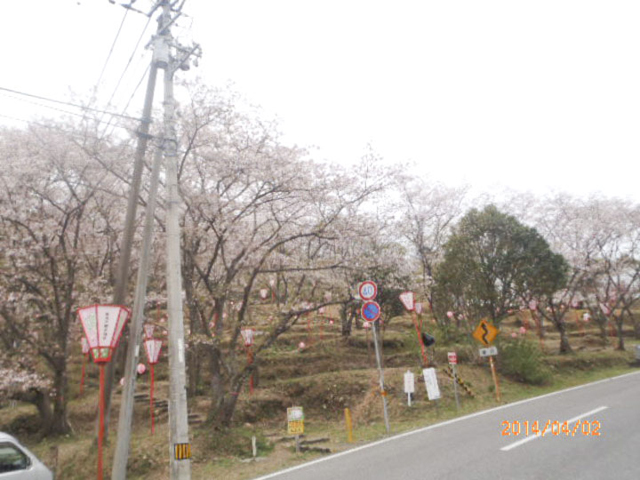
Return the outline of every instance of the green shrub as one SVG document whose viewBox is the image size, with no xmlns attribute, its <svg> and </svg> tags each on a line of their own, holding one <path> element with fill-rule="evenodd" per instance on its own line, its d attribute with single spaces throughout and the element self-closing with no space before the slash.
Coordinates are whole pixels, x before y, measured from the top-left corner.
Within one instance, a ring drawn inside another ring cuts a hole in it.
<svg viewBox="0 0 640 480">
<path fill-rule="evenodd" d="M 519 338 L 502 343 L 500 350 L 500 354 L 498 358 L 500 359 L 502 373 L 524 383 L 538 385 L 543 384 L 549 381 L 551 377 L 550 370 L 542 363 L 542 355 L 536 344 L 523 338 Z"/>
</svg>

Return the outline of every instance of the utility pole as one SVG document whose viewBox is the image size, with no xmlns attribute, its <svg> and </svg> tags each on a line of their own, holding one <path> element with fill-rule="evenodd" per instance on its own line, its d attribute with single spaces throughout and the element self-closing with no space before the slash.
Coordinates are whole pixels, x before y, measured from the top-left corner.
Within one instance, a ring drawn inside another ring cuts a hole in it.
<svg viewBox="0 0 640 480">
<path fill-rule="evenodd" d="M 155 152 L 152 169 L 149 193 L 145 214 L 142 251 L 137 277 L 132 320 L 130 324 L 129 343 L 127 347 L 127 355 L 124 376 L 125 381 L 120 410 L 118 426 L 117 441 L 112 470 L 112 480 L 125 480 L 131 434 L 136 376 L 136 367 L 139 362 L 139 356 L 146 300 L 146 294 L 152 242 L 154 217 L 160 170 L 162 161 L 162 151 L 159 144 Z M 152 68 L 158 70 L 153 63 Z"/>
<path fill-rule="evenodd" d="M 200 50 L 198 45 L 188 51 L 173 41 L 170 28 L 180 14 L 179 9 L 172 18 L 172 5 L 166 0 L 159 0 L 149 15 L 162 6 L 162 12 L 158 20 L 158 30 L 153 39 L 154 50 L 145 103 L 145 116 L 146 121 L 145 139 L 149 138 L 148 127 L 158 69 L 164 69 L 164 135 L 162 141 L 162 148 L 158 148 L 154 157 L 151 182 L 145 218 L 142 252 L 137 279 L 133 320 L 130 327 L 130 342 L 128 346 L 125 370 L 125 383 L 119 419 L 118 436 L 112 471 L 112 480 L 125 480 L 130 441 L 136 374 L 135 370 L 139 357 L 153 230 L 153 224 L 159 173 L 164 152 L 166 171 L 167 195 L 166 203 L 167 245 L 167 284 L 169 332 L 170 396 L 169 402 L 171 479 L 189 480 L 191 471 L 186 388 L 186 366 L 185 362 L 180 253 L 179 207 L 180 203 L 177 184 L 177 142 L 175 124 L 175 102 L 173 98 L 173 76 L 177 69 L 188 69 L 187 63 L 190 56 Z M 144 150 L 137 149 L 136 159 L 144 157 Z M 138 179 L 138 189 L 133 197 L 136 203 L 140 184 Z M 124 302 L 124 282 L 121 295 Z"/>
<path fill-rule="evenodd" d="M 186 379 L 186 363 L 182 301 L 182 289 L 179 216 L 180 212 L 180 201 L 177 174 L 177 137 L 175 123 L 175 100 L 173 94 L 173 78 L 177 69 L 188 69 L 187 63 L 190 56 L 198 50 L 198 45 L 187 51 L 174 42 L 171 36 L 170 27 L 173 22 L 171 5 L 168 0 L 162 0 L 161 31 L 159 36 L 175 55 L 169 55 L 169 60 L 164 72 L 164 147 L 167 195 L 166 204 L 166 233 L 167 303 L 169 330 L 169 366 L 170 380 L 169 403 L 170 445 L 170 480 L 189 480 L 191 476 L 191 448 L 189 436 Z"/>
<path fill-rule="evenodd" d="M 153 63 L 149 73 L 140 127 L 137 132 L 138 137 L 134 161 L 134 167 L 125 220 L 121 255 L 119 260 L 114 294 L 112 303 L 116 305 L 124 305 L 126 301 L 126 289 L 128 281 L 131 253 L 135 228 L 135 221 L 145 154 L 148 141 L 151 137 L 149 133 L 153 100 L 155 91 L 157 68 Z M 116 358 L 106 366 L 106 377 L 104 397 L 105 410 L 106 414 L 105 424 L 104 439 L 108 438 L 108 429 L 111 407 L 112 392 L 118 355 L 121 350 L 116 350 Z"/>
</svg>

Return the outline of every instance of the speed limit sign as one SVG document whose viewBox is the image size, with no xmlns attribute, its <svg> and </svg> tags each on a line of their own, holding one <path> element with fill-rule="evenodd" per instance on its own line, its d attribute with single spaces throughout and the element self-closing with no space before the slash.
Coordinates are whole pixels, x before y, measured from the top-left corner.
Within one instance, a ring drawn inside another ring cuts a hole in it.
<svg viewBox="0 0 640 480">
<path fill-rule="evenodd" d="M 377 295 L 377 286 L 374 282 L 370 281 L 366 281 L 361 283 L 360 284 L 358 290 L 359 295 L 362 300 L 367 301 L 375 299 Z"/>
</svg>

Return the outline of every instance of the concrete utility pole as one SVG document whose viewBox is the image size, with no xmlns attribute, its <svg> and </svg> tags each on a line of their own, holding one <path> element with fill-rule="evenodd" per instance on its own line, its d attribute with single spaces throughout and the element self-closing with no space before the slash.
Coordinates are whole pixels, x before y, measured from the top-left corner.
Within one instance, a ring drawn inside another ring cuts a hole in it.
<svg viewBox="0 0 640 480">
<path fill-rule="evenodd" d="M 112 470 L 112 480 L 124 480 L 126 476 L 126 469 L 130 444 L 136 377 L 136 367 L 139 362 L 139 356 L 146 300 L 146 294 L 153 233 L 153 228 L 160 169 L 162 161 L 162 149 L 157 145 L 152 168 L 151 181 L 145 215 L 142 251 L 138 272 L 133 311 L 133 317 L 130 324 L 125 371 L 125 381 L 119 416 L 117 441 Z M 152 65 L 153 69 L 157 70 L 156 66 Z"/>
<path fill-rule="evenodd" d="M 140 127 L 137 132 L 138 138 L 134 161 L 134 168 L 128 202 L 123 237 L 122 250 L 118 266 L 115 289 L 112 303 L 116 305 L 124 305 L 126 301 L 126 290 L 128 279 L 132 246 L 135 229 L 135 221 L 145 154 L 150 137 L 149 132 L 151 121 L 151 114 L 157 75 L 157 68 L 152 64 L 149 74 Z M 116 350 L 116 358 L 106 366 L 106 377 L 104 398 L 106 415 L 105 424 L 104 439 L 108 439 L 108 426 L 110 417 L 112 392 L 114 381 L 118 350 Z"/>
<path fill-rule="evenodd" d="M 167 198 L 166 202 L 167 256 L 166 262 L 167 272 L 167 304 L 169 328 L 169 365 L 170 377 L 169 408 L 170 440 L 170 480 L 188 480 L 191 476 L 191 449 L 189 437 L 186 380 L 186 372 L 183 313 L 182 306 L 182 289 L 179 216 L 180 202 L 177 174 L 177 137 L 175 125 L 175 102 L 173 94 L 173 78 L 177 69 L 187 69 L 187 60 L 199 47 L 186 51 L 172 41 L 170 26 L 174 21 L 171 17 L 171 6 L 167 0 L 163 0 L 161 22 L 163 26 L 160 36 L 166 43 L 172 45 L 176 56 L 171 56 L 164 72 L 164 148 L 166 172 Z"/>
<path fill-rule="evenodd" d="M 199 50 L 199 45 L 188 51 L 173 41 L 170 28 L 180 14 L 179 10 L 172 18 L 172 5 L 166 0 L 159 0 L 151 13 L 162 6 L 162 12 L 158 20 L 158 30 L 153 40 L 154 52 L 145 102 L 146 138 L 148 138 L 148 125 L 158 69 L 164 69 L 164 133 L 162 149 L 158 148 L 153 162 L 151 183 L 146 211 L 142 251 L 136 286 L 133 319 L 130 328 L 130 338 L 125 369 L 125 385 L 119 419 L 118 436 L 112 471 L 112 480 L 125 480 L 130 441 L 136 374 L 135 370 L 139 357 L 153 230 L 153 224 L 159 173 L 164 152 L 166 166 L 167 196 L 166 222 L 167 226 L 167 269 L 169 333 L 170 394 L 169 405 L 170 427 L 170 447 L 171 479 L 190 480 L 190 446 L 188 434 L 188 416 L 186 392 L 186 366 L 185 362 L 180 253 L 179 207 L 180 203 L 177 184 L 177 144 L 175 124 L 175 102 L 173 98 L 173 75 L 178 68 L 186 70 L 188 58 Z M 144 149 L 136 154 L 144 157 Z M 139 181 L 135 196 L 136 202 L 139 189 Z M 124 302 L 124 287 L 121 294 Z"/>
</svg>

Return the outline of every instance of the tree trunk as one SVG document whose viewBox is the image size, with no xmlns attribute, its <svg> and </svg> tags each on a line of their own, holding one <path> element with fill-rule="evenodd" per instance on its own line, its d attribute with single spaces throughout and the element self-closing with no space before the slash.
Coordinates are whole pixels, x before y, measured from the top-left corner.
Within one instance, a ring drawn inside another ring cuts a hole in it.
<svg viewBox="0 0 640 480">
<path fill-rule="evenodd" d="M 559 353 L 563 354 L 572 352 L 572 349 L 570 345 L 566 329 L 566 324 L 563 318 L 558 319 L 554 319 L 555 325 L 560 335 L 560 344 Z"/>
<path fill-rule="evenodd" d="M 62 359 L 63 368 L 55 372 L 55 381 L 54 385 L 55 389 L 55 393 L 51 426 L 49 433 L 53 435 L 64 435 L 72 432 L 71 427 L 68 421 L 67 403 L 68 387 L 66 368 L 66 361 Z"/>
<path fill-rule="evenodd" d="M 617 329 L 618 344 L 616 348 L 616 350 L 624 351 L 625 349 L 623 333 L 623 316 L 621 313 L 621 315 L 614 317 L 615 322 Z"/>
<path fill-rule="evenodd" d="M 341 333 L 343 337 L 350 337 L 352 330 L 352 317 L 349 311 L 349 302 L 342 304 L 340 311 L 341 329 Z"/>
</svg>

